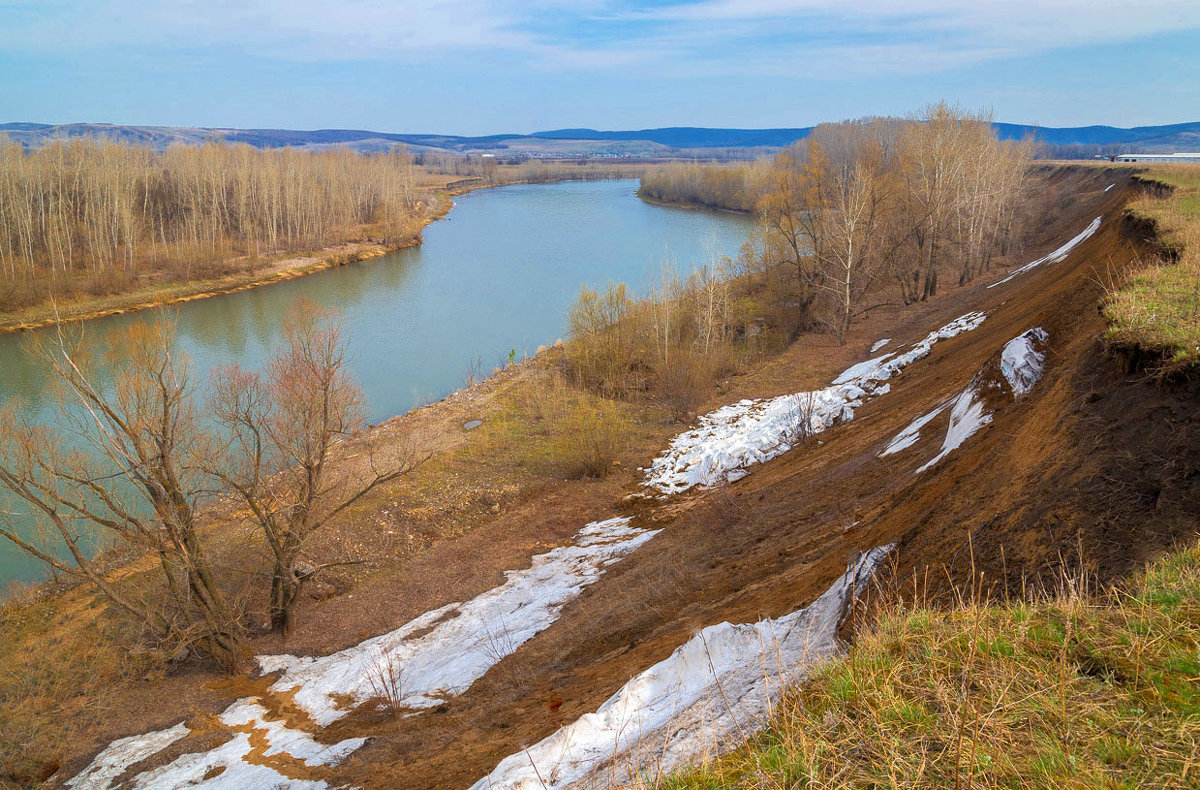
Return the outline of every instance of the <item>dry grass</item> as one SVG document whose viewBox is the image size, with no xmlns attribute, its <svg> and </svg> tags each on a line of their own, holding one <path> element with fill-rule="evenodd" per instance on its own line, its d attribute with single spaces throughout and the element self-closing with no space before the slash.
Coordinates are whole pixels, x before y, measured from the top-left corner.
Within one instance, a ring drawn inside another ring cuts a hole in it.
<svg viewBox="0 0 1200 790">
<path fill-rule="evenodd" d="M 605 396 L 627 400 L 638 399 L 666 407 L 677 419 L 687 420 L 720 379 L 736 372 L 758 350 L 745 343 L 747 319 L 736 291 L 751 284 L 742 264 L 724 258 L 682 276 L 668 261 L 663 267 L 658 281 L 645 298 L 631 299 L 624 284 L 609 284 L 604 294 L 584 288 L 569 313 L 570 339 L 566 349 L 566 369 L 574 383 Z"/>
<path fill-rule="evenodd" d="M 1164 247 L 1176 260 L 1145 267 L 1134 273 L 1127 285 L 1111 294 L 1104 311 L 1111 325 L 1106 337 L 1115 343 L 1136 346 L 1161 356 L 1169 369 L 1200 365 L 1200 166 L 1178 164 L 1152 166 L 1144 178 L 1147 182 L 1163 184 L 1171 188 L 1170 193 L 1160 196 L 1148 195 L 1131 204 L 1130 209 L 1137 215 L 1154 221 Z"/>
<path fill-rule="evenodd" d="M 664 423 L 661 417 L 636 405 L 604 397 L 585 388 L 569 383 L 556 370 L 557 365 L 548 359 L 541 386 L 524 391 L 505 413 L 505 429 L 499 438 L 505 438 L 505 454 L 520 459 L 521 464 L 541 473 L 570 478 L 607 476 L 622 461 L 636 436 L 643 435 L 647 426 Z"/>
<path fill-rule="evenodd" d="M 660 782 L 662 790 L 886 787 L 1023 788 L 1179 788 L 1200 786 L 1200 545 L 1159 560 L 1125 590 L 1093 595 L 1077 582 L 1037 601 L 1000 604 L 965 601 L 951 610 L 888 608 L 845 658 L 830 663 L 784 700 L 767 730 L 736 752 Z"/>
<path fill-rule="evenodd" d="M 75 592 L 51 599 L 31 595 L 8 602 L 0 612 L 0 748 L 0 787 L 31 786 L 55 772 L 68 744 L 66 739 L 87 727 L 89 722 L 111 707 L 112 687 L 144 675 L 151 662 L 148 655 L 122 649 L 122 635 L 116 632 L 119 626 L 101 614 L 102 607 L 85 595 Z"/>
</svg>

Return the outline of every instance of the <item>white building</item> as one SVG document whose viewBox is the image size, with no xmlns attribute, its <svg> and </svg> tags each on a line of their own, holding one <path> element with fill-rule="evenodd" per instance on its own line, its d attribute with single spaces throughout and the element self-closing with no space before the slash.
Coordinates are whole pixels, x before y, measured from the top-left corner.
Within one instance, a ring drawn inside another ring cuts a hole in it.
<svg viewBox="0 0 1200 790">
<path fill-rule="evenodd" d="M 1188 153 L 1183 153 L 1160 154 L 1152 153 L 1138 153 L 1124 154 L 1116 156 L 1115 162 L 1191 162 L 1200 163 L 1200 153 Z"/>
</svg>

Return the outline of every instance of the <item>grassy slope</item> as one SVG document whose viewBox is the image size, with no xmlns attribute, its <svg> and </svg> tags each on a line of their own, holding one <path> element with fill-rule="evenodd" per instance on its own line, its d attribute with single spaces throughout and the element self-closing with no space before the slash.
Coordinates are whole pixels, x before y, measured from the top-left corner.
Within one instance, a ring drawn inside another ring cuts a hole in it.
<svg viewBox="0 0 1200 790">
<path fill-rule="evenodd" d="M 766 730 L 743 749 L 660 783 L 664 789 L 889 787 L 1124 788 L 1200 786 L 1200 546 L 1192 546 L 1159 560 L 1124 590 L 1091 596 L 1073 583 L 1035 603 L 978 604 L 966 601 L 951 610 L 889 608 L 843 659 L 830 663 L 783 702 Z"/>
<path fill-rule="evenodd" d="M 1151 167 L 1143 179 L 1171 186 L 1171 192 L 1160 197 L 1147 196 L 1133 203 L 1130 208 L 1136 215 L 1153 220 L 1166 248 L 1179 256 L 1175 262 L 1163 265 L 1150 265 L 1135 273 L 1127 285 L 1113 294 L 1104 311 L 1111 324 L 1107 338 L 1119 344 L 1132 345 L 1161 355 L 1169 368 L 1200 365 L 1200 167 L 1193 165 L 1160 165 Z"/>
</svg>

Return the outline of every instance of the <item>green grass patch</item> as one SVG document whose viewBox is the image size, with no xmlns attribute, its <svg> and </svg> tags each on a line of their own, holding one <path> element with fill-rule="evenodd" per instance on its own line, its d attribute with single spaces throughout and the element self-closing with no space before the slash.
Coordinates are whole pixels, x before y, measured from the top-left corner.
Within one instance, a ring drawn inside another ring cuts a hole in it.
<svg viewBox="0 0 1200 790">
<path fill-rule="evenodd" d="M 737 751 L 676 774 L 652 786 L 680 790 L 707 788 L 891 788 L 930 787 L 1047 788 L 1200 788 L 1200 546 L 1164 557 L 1125 589 L 1087 598 L 1072 591 L 1033 602 L 962 606 L 951 611 L 886 609 L 845 657 L 821 667 L 808 682 L 786 695 L 766 729 Z"/>
<path fill-rule="evenodd" d="M 1104 309 L 1110 326 L 1105 338 L 1118 344 L 1138 347 L 1161 356 L 1168 370 L 1200 365 L 1200 167 L 1178 164 L 1151 167 L 1142 177 L 1144 181 L 1168 186 L 1172 191 L 1159 197 L 1147 196 L 1132 203 L 1129 208 L 1134 214 L 1154 221 L 1164 248 L 1177 252 L 1177 260 L 1170 264 L 1161 262 L 1137 269 L 1125 286 L 1111 293 Z"/>
<path fill-rule="evenodd" d="M 1194 365 L 1200 362 L 1200 268 L 1191 254 L 1178 264 L 1147 266 L 1135 272 L 1126 286 L 1110 295 L 1104 313 L 1111 324 L 1106 336 L 1110 341 L 1132 344 L 1161 353 L 1171 365 Z"/>
</svg>

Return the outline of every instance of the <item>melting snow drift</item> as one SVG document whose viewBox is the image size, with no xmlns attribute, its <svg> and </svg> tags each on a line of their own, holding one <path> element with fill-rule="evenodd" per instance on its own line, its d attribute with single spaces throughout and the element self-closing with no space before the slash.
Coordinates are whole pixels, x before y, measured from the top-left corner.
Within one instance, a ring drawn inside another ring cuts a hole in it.
<svg viewBox="0 0 1200 790">
<path fill-rule="evenodd" d="M 307 768 L 336 765 L 366 742 L 367 738 L 352 738 L 330 745 L 318 742 L 308 732 L 288 727 L 283 721 L 269 721 L 266 709 L 250 697 L 234 702 L 218 719 L 232 730 L 235 736 L 211 751 L 185 754 L 166 765 L 138 776 L 133 783 L 135 790 L 165 790 L 202 785 L 208 790 L 243 790 L 247 788 L 287 788 L 291 790 L 316 790 L 329 787 L 326 782 L 289 775 Z"/>
<path fill-rule="evenodd" d="M 918 474 L 932 467 L 960 446 L 970 437 L 992 421 L 992 415 L 986 412 L 985 407 L 979 392 L 979 383 L 974 381 L 963 390 L 955 400 L 951 410 L 950 423 L 940 451 L 934 458 L 916 470 Z"/>
<path fill-rule="evenodd" d="M 764 462 L 786 452 L 806 437 L 823 431 L 837 422 L 851 420 L 855 411 L 870 398 L 890 391 L 887 380 L 911 363 L 928 355 L 935 343 L 975 329 L 986 319 L 986 313 L 973 312 L 962 316 L 928 335 L 902 354 L 894 352 L 851 366 L 824 389 L 760 400 L 744 400 L 702 416 L 699 427 L 677 436 L 666 451 L 654 460 L 647 470 L 644 485 L 665 494 L 678 493 L 698 485 L 704 486 L 740 479 L 751 465 Z"/>
<path fill-rule="evenodd" d="M 1049 336 L 1043 328 L 1034 328 L 1008 342 L 1003 348 L 1001 360 L 1001 369 L 1015 396 L 1023 395 L 1031 389 L 1041 377 L 1044 369 L 1044 354 L 1036 348 L 1046 343 Z"/>
<path fill-rule="evenodd" d="M 705 628 L 662 661 L 636 676 L 598 708 L 538 743 L 503 760 L 490 775 L 477 782 L 470 790 L 552 790 L 569 787 L 611 787 L 645 773 L 662 774 L 723 746 L 728 750 L 764 725 L 783 689 L 801 679 L 814 663 L 835 654 L 838 648 L 835 632 L 850 602 L 867 584 L 874 570 L 893 547 L 884 545 L 864 554 L 823 594 L 808 607 L 774 620 L 736 626 L 727 622 Z"/>
<path fill-rule="evenodd" d="M 454 603 L 426 613 L 394 631 L 325 657 L 263 656 L 257 659 L 264 673 L 283 671 L 270 691 L 291 696 L 296 704 L 310 715 L 318 730 L 350 712 L 333 698 L 361 702 L 380 695 L 379 681 L 395 677 L 398 704 L 413 708 L 429 707 L 466 689 L 490 668 L 555 621 L 564 606 L 604 574 L 605 569 L 651 539 L 658 532 L 630 527 L 630 518 L 616 518 L 585 525 L 573 543 L 533 557 L 529 569 L 507 572 L 507 582 L 464 603 Z M 250 697 L 236 701 L 218 718 L 234 737 L 210 751 L 185 754 L 167 765 L 139 775 L 132 782 L 138 790 L 171 790 L 203 783 L 206 788 L 288 788 L 292 790 L 327 787 L 326 782 L 295 775 L 304 769 L 338 764 L 366 741 L 355 737 L 331 745 L 318 742 L 312 734 L 270 715 L 260 700 Z M 105 790 L 129 767 L 160 752 L 189 733 L 182 723 L 171 729 L 114 741 L 88 767 L 67 784 L 75 790 Z"/>
<path fill-rule="evenodd" d="M 168 729 L 123 738 L 114 741 L 96 756 L 93 761 L 84 771 L 65 783 L 67 787 L 77 790 L 103 790 L 131 766 L 161 751 L 173 743 L 188 735 L 190 729 L 182 722 Z"/>
<path fill-rule="evenodd" d="M 1001 280 L 986 287 L 990 289 L 1006 283 L 1026 272 L 1045 263 L 1055 263 L 1065 259 L 1073 249 L 1096 232 L 1101 224 L 1102 217 L 1096 217 L 1083 231 L 1059 248 L 1043 257 L 1029 263 L 1013 272 Z"/>
<path fill-rule="evenodd" d="M 426 613 L 394 631 L 366 641 L 337 653 L 322 657 L 264 656 L 257 659 L 264 674 L 284 670 L 271 689 L 279 693 L 295 690 L 294 701 L 325 727 L 349 711 L 334 699 L 348 695 L 359 701 L 378 695 L 371 683 L 391 666 L 401 669 L 399 705 L 416 709 L 439 705 L 446 696 L 461 693 L 495 664 L 554 622 L 563 606 L 602 575 L 605 568 L 652 538 L 658 532 L 631 528 L 627 517 L 589 524 L 580 531 L 576 543 L 534 557 L 528 570 L 507 572 L 508 581 L 466 603 L 454 603 Z"/>
<path fill-rule="evenodd" d="M 981 374 L 977 375 L 953 402 L 948 429 L 939 454 L 916 470 L 916 475 L 932 467 L 960 446 L 969 438 L 993 420 L 992 415 L 987 410 L 980 392 L 983 387 L 997 388 L 1003 386 L 995 381 L 986 380 Z M 1044 369 L 1044 355 L 1038 348 L 1048 340 L 1048 334 L 1042 328 L 1034 328 L 1007 342 L 1001 353 L 1000 369 L 1014 399 L 1028 392 L 1040 378 Z M 897 442 L 908 441 L 899 450 L 916 442 L 921 427 L 935 415 L 920 418 L 898 435 L 881 455 L 886 455 Z M 912 429 L 913 435 L 905 436 Z"/>
<path fill-rule="evenodd" d="M 870 353 L 874 353 L 878 351 L 890 343 L 892 339 L 890 338 L 883 338 L 872 345 L 870 349 Z"/>
<path fill-rule="evenodd" d="M 915 444 L 919 439 L 921 429 L 946 409 L 950 402 L 946 402 L 936 407 L 928 413 L 912 421 L 905 429 L 895 436 L 885 449 L 878 456 L 883 457 L 902 451 Z"/>
</svg>

